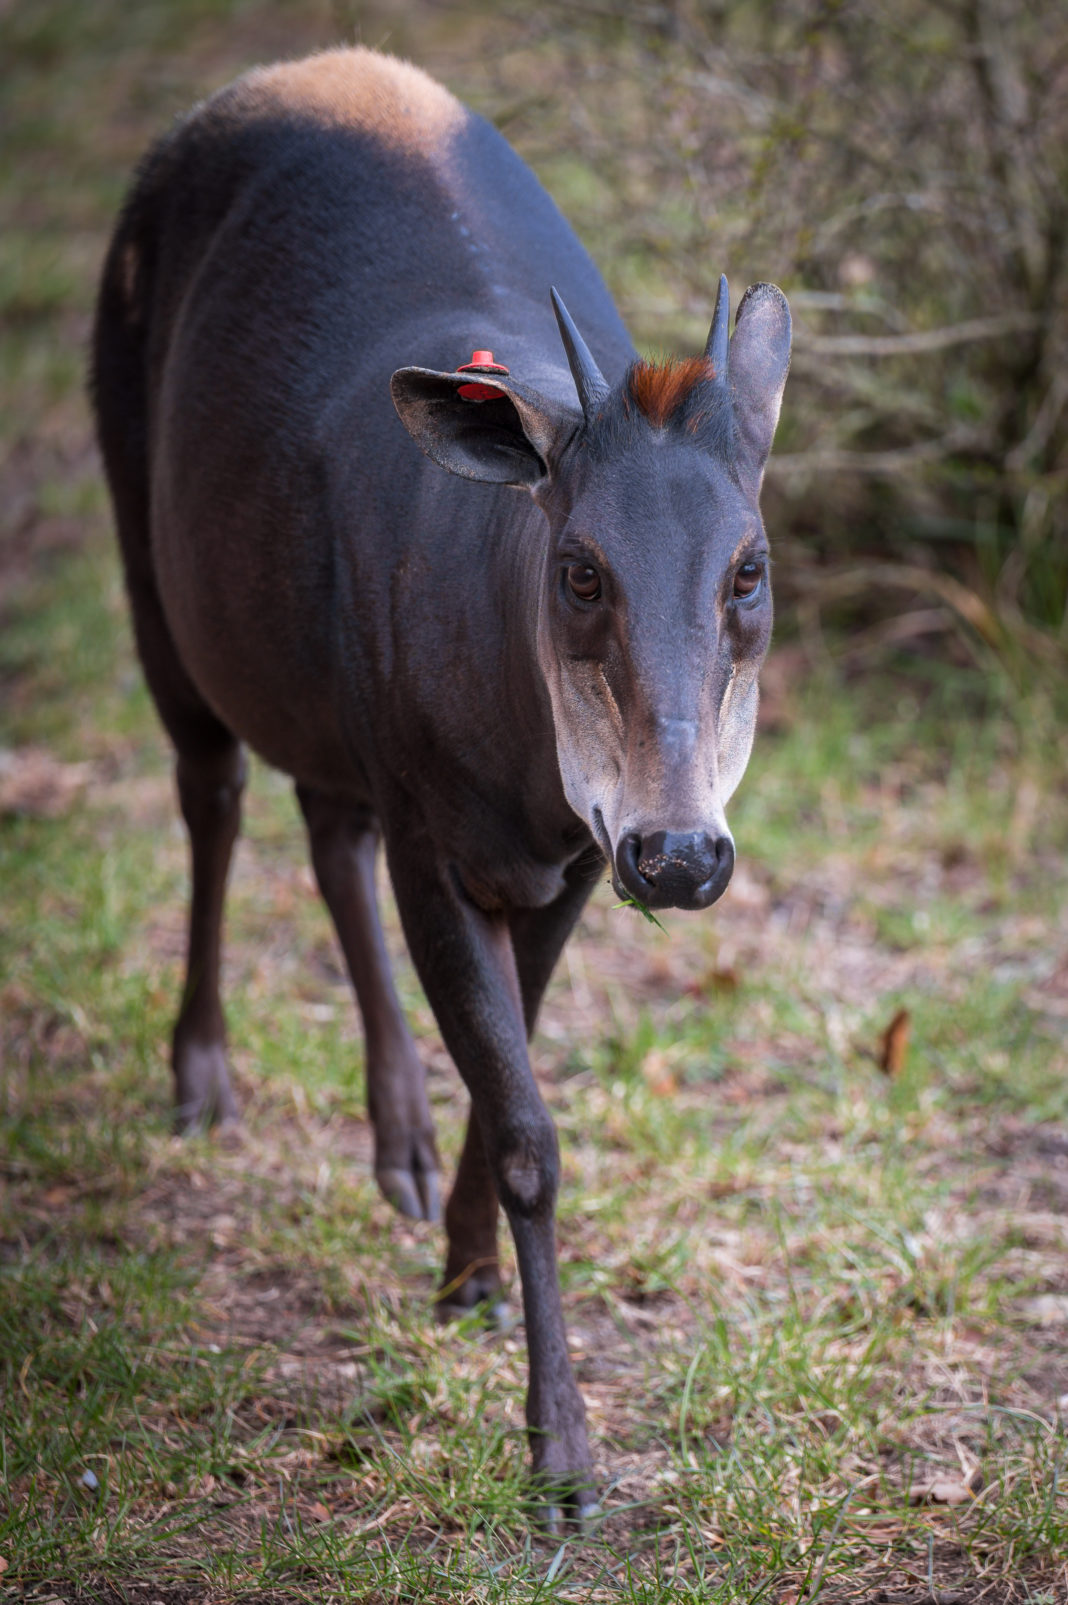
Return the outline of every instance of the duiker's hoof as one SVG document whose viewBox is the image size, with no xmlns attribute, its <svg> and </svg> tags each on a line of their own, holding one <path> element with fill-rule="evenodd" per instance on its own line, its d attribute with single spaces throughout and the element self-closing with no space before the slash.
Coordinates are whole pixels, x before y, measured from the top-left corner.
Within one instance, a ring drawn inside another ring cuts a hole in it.
<svg viewBox="0 0 1068 1605">
<path fill-rule="evenodd" d="M 178 1135 L 201 1135 L 210 1127 L 238 1123 L 240 1118 L 236 1101 L 231 1087 L 225 1048 L 221 1043 L 182 1042 L 176 1034 L 173 1055 L 175 1090 L 174 1129 Z"/>
<path fill-rule="evenodd" d="M 440 1219 L 440 1191 L 437 1171 L 419 1170 L 414 1172 L 395 1167 L 382 1167 L 376 1171 L 376 1181 L 383 1195 L 398 1212 L 410 1218 L 435 1222 Z"/>
<path fill-rule="evenodd" d="M 483 1298 L 472 1303 L 463 1303 L 452 1300 L 440 1300 L 435 1303 L 435 1320 L 442 1326 L 459 1320 L 475 1318 L 488 1330 L 503 1334 L 513 1330 L 519 1323 L 519 1317 L 513 1306 L 498 1292 L 495 1296 Z"/>
<path fill-rule="evenodd" d="M 468 1275 L 448 1279 L 438 1292 L 435 1302 L 435 1315 L 439 1325 L 466 1318 L 475 1317 L 488 1329 L 500 1332 L 508 1331 L 518 1324 L 518 1316 L 506 1298 L 499 1279 L 496 1259 L 491 1263 L 472 1269 Z"/>
<path fill-rule="evenodd" d="M 589 1534 L 602 1516 L 595 1489 L 590 1479 L 590 1473 L 576 1473 L 576 1481 L 572 1487 L 564 1486 L 555 1478 L 550 1489 L 543 1478 L 535 1477 L 535 1495 L 539 1500 L 536 1517 L 538 1526 L 550 1537 L 562 1536 L 567 1529 Z"/>
</svg>

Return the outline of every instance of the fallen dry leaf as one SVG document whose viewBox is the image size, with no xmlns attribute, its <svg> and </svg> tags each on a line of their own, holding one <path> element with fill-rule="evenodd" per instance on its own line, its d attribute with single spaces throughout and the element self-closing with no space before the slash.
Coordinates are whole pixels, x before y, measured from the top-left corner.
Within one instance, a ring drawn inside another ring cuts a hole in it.
<svg viewBox="0 0 1068 1605">
<path fill-rule="evenodd" d="M 667 1052 L 663 1049 L 655 1048 L 647 1052 L 642 1061 L 641 1070 L 650 1092 L 655 1096 L 671 1096 L 677 1089 L 678 1082 Z"/>
<path fill-rule="evenodd" d="M 315 1521 L 323 1523 L 332 1521 L 333 1517 L 329 1508 L 323 1501 L 316 1501 L 309 1506 L 309 1514 Z"/>
<path fill-rule="evenodd" d="M 883 1073 L 892 1077 L 899 1075 L 904 1069 L 908 1048 L 911 1026 L 911 1016 L 907 1009 L 901 1008 L 895 1014 L 882 1034 L 878 1063 Z"/>
<path fill-rule="evenodd" d="M 67 812 L 89 780 L 92 770 L 90 762 L 66 763 L 57 760 L 45 747 L 28 747 L 0 751 L 0 813 L 49 818 L 56 818 Z"/>
<path fill-rule="evenodd" d="M 699 998 L 711 992 L 732 992 L 738 989 L 740 981 L 737 971 L 731 966 L 711 968 L 684 988 L 684 994 Z"/>
<path fill-rule="evenodd" d="M 946 1476 L 933 1478 L 929 1483 L 916 1486 L 910 1491 L 909 1502 L 914 1505 L 925 1504 L 940 1504 L 954 1506 L 970 1502 L 975 1497 L 970 1481 L 960 1477 Z"/>
<path fill-rule="evenodd" d="M 960 1479 L 946 1478 L 912 1490 L 910 1496 L 910 1503 L 915 1504 L 933 1503 L 953 1506 L 969 1502 L 972 1497 L 971 1492 Z"/>
</svg>

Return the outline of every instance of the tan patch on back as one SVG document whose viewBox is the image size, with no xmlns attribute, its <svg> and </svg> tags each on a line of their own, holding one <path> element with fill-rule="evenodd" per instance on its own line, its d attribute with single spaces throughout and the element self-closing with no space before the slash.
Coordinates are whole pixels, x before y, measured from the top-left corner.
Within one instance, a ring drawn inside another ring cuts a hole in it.
<svg viewBox="0 0 1068 1605">
<path fill-rule="evenodd" d="M 463 106 L 450 92 L 413 64 L 360 47 L 328 50 L 300 61 L 254 69 L 235 84 L 239 108 L 258 109 L 265 105 L 310 117 L 327 125 L 351 128 L 375 135 L 383 144 L 415 154 L 426 154 L 461 125 L 467 115 Z"/>
</svg>

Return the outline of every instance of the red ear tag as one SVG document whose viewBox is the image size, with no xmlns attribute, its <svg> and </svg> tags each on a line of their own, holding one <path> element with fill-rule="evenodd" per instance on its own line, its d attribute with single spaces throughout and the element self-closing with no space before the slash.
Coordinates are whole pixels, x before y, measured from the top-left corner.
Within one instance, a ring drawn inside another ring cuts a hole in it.
<svg viewBox="0 0 1068 1605">
<path fill-rule="evenodd" d="M 508 375 L 509 369 L 505 366 L 495 362 L 492 351 L 476 349 L 469 363 L 459 366 L 456 372 L 467 372 Z M 483 384 L 472 383 L 459 386 L 457 394 L 466 401 L 480 402 L 492 399 L 500 399 L 502 393 L 499 389 Z"/>
</svg>

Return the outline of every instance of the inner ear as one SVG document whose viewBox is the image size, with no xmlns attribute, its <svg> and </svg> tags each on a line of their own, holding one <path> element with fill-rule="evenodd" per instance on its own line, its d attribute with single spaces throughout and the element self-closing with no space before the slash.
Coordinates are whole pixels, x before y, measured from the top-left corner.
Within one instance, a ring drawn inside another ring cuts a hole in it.
<svg viewBox="0 0 1068 1605">
<path fill-rule="evenodd" d="M 464 478 L 531 488 L 542 482 L 549 474 L 549 454 L 558 429 L 549 404 L 532 392 L 521 394 L 511 384 L 492 399 L 468 400 L 459 394 L 460 388 L 471 384 L 470 375 L 441 373 L 417 368 L 399 369 L 391 379 L 391 394 L 402 422 L 425 454 L 447 470 Z"/>
<path fill-rule="evenodd" d="M 763 470 L 773 442 L 790 361 L 791 319 L 787 299 L 776 286 L 763 283 L 749 287 L 739 307 L 729 349 L 729 371 L 739 443 L 739 468 L 755 493 L 759 491 Z"/>
</svg>

